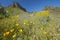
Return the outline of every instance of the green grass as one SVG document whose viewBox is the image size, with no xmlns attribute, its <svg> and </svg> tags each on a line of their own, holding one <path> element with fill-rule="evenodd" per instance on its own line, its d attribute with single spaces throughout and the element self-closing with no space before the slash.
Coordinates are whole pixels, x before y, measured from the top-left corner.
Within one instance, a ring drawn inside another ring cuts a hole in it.
<svg viewBox="0 0 60 40">
<path fill-rule="evenodd" d="M 16 9 L 12 8 L 14 9 L 9 10 L 11 9 L 6 9 L 8 12 L 10 16 L 7 18 L 4 17 L 3 19 L 0 19 L 0 40 L 60 40 L 59 36 L 60 38 L 60 19 L 59 21 L 60 17 L 59 19 L 60 15 L 59 17 L 60 14 L 54 14 L 48 13 L 48 16 L 44 15 L 44 12 L 43 14 L 44 16 L 39 15 L 41 16 L 35 15 L 37 13 L 37 14 L 40 13 L 39 11 L 38 13 L 36 12 L 32 13 L 32 14 L 25 12 L 24 12 L 20 10 Z M 12 32 L 9 30 L 14 29 L 14 31 Z M 15 35 L 14 37 L 12 36 Z M 10 13 L 11 13 L 11 14 L 10 15 Z M 58 16 L 57 17 L 57 15 L 58 15 Z M 20 30 L 20 31 L 19 32 L 19 30 Z M 5 34 L 4 35 L 4 33 L 5 33 Z"/>
</svg>

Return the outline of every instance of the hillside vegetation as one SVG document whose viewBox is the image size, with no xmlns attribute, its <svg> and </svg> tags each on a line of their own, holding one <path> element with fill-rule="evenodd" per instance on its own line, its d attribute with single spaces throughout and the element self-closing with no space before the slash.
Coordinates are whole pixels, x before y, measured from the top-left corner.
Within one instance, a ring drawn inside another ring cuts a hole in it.
<svg viewBox="0 0 60 40">
<path fill-rule="evenodd" d="M 38 12 L 30 12 L 32 13 L 27 12 L 24 8 L 20 9 L 22 8 L 18 6 L 18 4 L 17 2 L 15 6 L 15 4 L 9 6 L 5 8 L 4 7 L 0 7 L 0 40 L 60 40 L 60 13 L 59 9 L 60 11 L 59 7 L 49 6 L 47 6 L 42 10 Z M 14 5 L 14 6 L 13 7 L 13 5 Z M 3 10 L 2 11 L 2 9 L 3 9 Z"/>
</svg>

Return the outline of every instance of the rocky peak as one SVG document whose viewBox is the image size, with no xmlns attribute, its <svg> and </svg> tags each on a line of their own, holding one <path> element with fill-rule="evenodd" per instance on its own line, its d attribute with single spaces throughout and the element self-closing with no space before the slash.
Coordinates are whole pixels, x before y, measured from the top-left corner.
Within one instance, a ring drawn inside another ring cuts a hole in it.
<svg viewBox="0 0 60 40">
<path fill-rule="evenodd" d="M 42 10 L 48 10 L 52 12 L 60 12 L 60 7 L 50 6 L 44 6 L 46 7 Z"/>
<path fill-rule="evenodd" d="M 9 6 L 12 6 L 14 8 L 18 8 L 26 12 L 26 9 L 21 6 L 18 2 L 12 2 L 14 3 Z"/>
</svg>

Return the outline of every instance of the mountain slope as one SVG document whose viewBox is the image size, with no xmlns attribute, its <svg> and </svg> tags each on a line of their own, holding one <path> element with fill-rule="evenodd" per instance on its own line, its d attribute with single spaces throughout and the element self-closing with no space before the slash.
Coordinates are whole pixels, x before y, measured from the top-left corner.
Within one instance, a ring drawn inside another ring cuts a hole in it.
<svg viewBox="0 0 60 40">
<path fill-rule="evenodd" d="M 47 6 L 43 9 L 41 11 L 38 11 L 38 12 L 32 12 L 32 13 L 27 12 L 26 10 L 20 6 L 18 3 L 14 3 L 9 6 L 8 7 L 4 8 L 4 10 L 2 10 L 3 12 L 0 13 L 3 13 L 4 12 L 4 13 L 6 12 L 6 14 L 8 14 L 9 17 L 3 17 L 3 19 L 0 19 L 0 40 L 60 40 L 60 8 L 59 7 L 54 7 L 54 6 Z M 2 9 L 0 8 L 0 10 Z M 5 10 L 5 12 L 4 11 Z M 0 15 L 1 15 L 1 14 Z"/>
<path fill-rule="evenodd" d="M 11 4 L 6 8 L 10 7 L 17 8 L 22 10 L 26 12 L 26 9 L 21 6 L 18 2 L 13 2 L 13 4 Z"/>
<path fill-rule="evenodd" d="M 49 10 L 51 12 L 59 13 L 60 11 L 60 7 L 50 6 L 44 6 L 46 7 L 42 10 Z"/>
</svg>

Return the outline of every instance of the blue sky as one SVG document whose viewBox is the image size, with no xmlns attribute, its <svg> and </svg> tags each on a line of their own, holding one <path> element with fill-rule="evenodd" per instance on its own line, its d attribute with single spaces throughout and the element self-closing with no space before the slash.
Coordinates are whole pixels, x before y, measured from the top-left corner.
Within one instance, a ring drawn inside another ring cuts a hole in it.
<svg viewBox="0 0 60 40">
<path fill-rule="evenodd" d="M 15 0 L 20 3 L 19 4 L 23 7 L 28 11 L 29 11 L 29 12 L 42 10 L 44 7 L 48 5 L 49 6 L 56 6 L 60 7 L 60 0 Z M 1 4 L 6 7 L 7 6 L 13 3 L 14 0 L 0 0 L 0 4 Z"/>
</svg>

